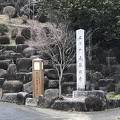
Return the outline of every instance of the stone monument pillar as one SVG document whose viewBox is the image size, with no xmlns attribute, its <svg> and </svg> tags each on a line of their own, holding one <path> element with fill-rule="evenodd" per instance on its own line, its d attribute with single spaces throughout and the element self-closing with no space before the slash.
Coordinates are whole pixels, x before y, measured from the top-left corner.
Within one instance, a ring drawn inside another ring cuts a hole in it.
<svg viewBox="0 0 120 120">
<path fill-rule="evenodd" d="M 77 67 L 77 90 L 85 90 L 86 78 L 86 74 L 85 59 L 85 50 L 84 35 L 84 30 L 82 29 L 80 29 L 76 31 L 76 47 L 77 45 L 76 50 L 77 54 L 76 52 L 77 57 L 76 55 Z"/>
<path fill-rule="evenodd" d="M 74 91 L 73 93 L 73 97 L 75 97 L 80 91 L 84 91 L 85 90 L 86 78 L 86 73 L 85 58 L 85 46 L 84 33 L 85 33 L 83 29 L 80 29 L 76 31 L 76 62 L 77 76 L 77 91 Z"/>
<path fill-rule="evenodd" d="M 77 90 L 75 91 L 73 91 L 73 98 L 81 98 L 79 99 L 85 98 L 91 95 L 93 96 L 93 95 L 95 96 L 100 94 L 100 95 L 104 96 L 104 92 L 99 90 L 85 91 L 86 81 L 86 67 L 85 62 L 86 64 L 85 60 L 86 62 L 85 57 L 85 42 L 84 37 L 85 31 L 82 29 L 80 29 L 76 31 L 76 61 L 77 77 Z"/>
</svg>

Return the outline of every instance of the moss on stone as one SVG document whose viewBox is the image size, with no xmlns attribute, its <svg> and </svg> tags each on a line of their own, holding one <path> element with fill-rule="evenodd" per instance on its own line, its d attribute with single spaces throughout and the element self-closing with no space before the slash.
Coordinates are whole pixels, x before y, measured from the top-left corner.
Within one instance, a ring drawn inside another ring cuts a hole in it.
<svg viewBox="0 0 120 120">
<path fill-rule="evenodd" d="M 120 94 L 117 94 L 113 92 L 110 92 L 109 94 L 108 92 L 106 96 L 108 100 L 120 100 Z"/>
</svg>

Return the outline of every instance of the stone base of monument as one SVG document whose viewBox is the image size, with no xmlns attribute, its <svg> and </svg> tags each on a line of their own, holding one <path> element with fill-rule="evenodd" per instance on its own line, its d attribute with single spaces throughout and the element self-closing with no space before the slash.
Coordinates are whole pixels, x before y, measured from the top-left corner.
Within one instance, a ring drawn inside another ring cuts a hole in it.
<svg viewBox="0 0 120 120">
<path fill-rule="evenodd" d="M 62 100 L 56 100 L 51 106 L 52 109 L 58 110 L 71 111 L 84 111 L 85 113 L 86 109 L 85 102 L 82 101 L 78 99 L 70 98 L 65 98 Z"/>
<path fill-rule="evenodd" d="M 73 97 L 67 97 L 62 100 L 56 100 L 52 106 L 51 107 L 51 108 L 59 110 L 74 111 L 100 111 L 105 109 L 106 107 L 106 99 L 105 95 L 103 91 L 96 90 L 94 91 L 74 91 L 73 93 Z"/>
<path fill-rule="evenodd" d="M 38 105 L 39 99 L 37 98 L 27 98 L 25 104 L 26 106 L 37 107 Z"/>
<path fill-rule="evenodd" d="M 80 98 L 78 99 L 91 96 L 95 97 L 104 98 L 105 98 L 105 94 L 104 91 L 100 90 L 87 91 L 83 91 L 78 90 L 74 91 L 73 92 L 73 98 Z"/>
<path fill-rule="evenodd" d="M 91 110 L 95 111 L 104 110 L 107 106 L 107 101 L 104 91 L 99 90 L 87 91 L 82 91 L 76 90 L 78 91 L 74 91 L 73 94 L 73 99 L 78 99 L 83 102 L 85 103 L 86 109 L 87 111 L 91 111 Z"/>
</svg>

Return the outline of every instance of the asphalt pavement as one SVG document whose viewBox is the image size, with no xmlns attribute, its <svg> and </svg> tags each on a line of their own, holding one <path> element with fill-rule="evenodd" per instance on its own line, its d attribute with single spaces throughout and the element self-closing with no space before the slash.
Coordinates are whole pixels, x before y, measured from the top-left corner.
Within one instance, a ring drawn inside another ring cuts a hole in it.
<svg viewBox="0 0 120 120">
<path fill-rule="evenodd" d="M 1 101 L 0 106 L 0 120 L 117 120 L 117 119 L 120 115 L 120 108 L 103 111 L 97 112 L 72 112 L 68 111 L 70 112 L 59 111 L 48 109 L 38 108 L 26 106 L 19 105 L 7 103 L 2 103 Z"/>
</svg>

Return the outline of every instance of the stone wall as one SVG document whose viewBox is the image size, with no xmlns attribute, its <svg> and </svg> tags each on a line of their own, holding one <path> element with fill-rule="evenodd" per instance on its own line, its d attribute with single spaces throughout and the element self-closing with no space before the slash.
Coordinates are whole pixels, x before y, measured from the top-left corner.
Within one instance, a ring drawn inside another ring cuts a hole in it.
<svg viewBox="0 0 120 120">
<path fill-rule="evenodd" d="M 24 44 L 18 44 L 20 45 L 10 46 L 0 46 L 0 81 L 1 79 L 0 85 L 4 92 L 5 93 L 16 93 L 24 91 L 30 94 L 32 94 L 32 59 L 35 59 L 33 58 L 38 57 L 50 62 L 46 62 L 48 63 L 44 65 L 44 79 L 45 77 L 44 81 L 45 91 L 51 89 L 54 91 L 55 90 L 59 88 L 59 81 L 58 77 L 57 72 L 53 67 L 49 59 L 51 58 L 47 57 L 45 53 L 42 53 L 33 48 L 31 48 L 28 46 Z M 62 94 L 64 95 L 68 94 L 72 94 L 72 91 L 76 89 L 76 75 L 75 73 L 76 67 L 74 64 L 69 66 L 69 68 L 65 70 L 65 72 L 63 76 L 62 85 Z M 9 86 L 9 89 L 5 86 Z"/>
</svg>

